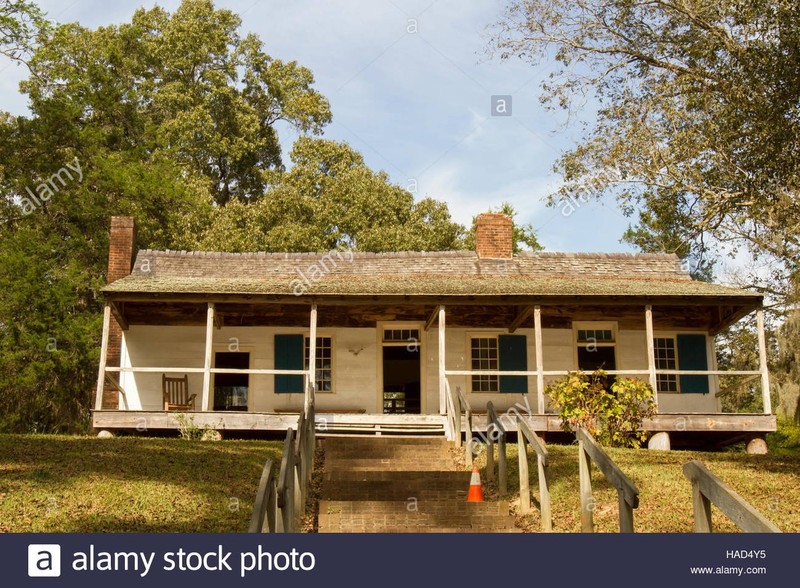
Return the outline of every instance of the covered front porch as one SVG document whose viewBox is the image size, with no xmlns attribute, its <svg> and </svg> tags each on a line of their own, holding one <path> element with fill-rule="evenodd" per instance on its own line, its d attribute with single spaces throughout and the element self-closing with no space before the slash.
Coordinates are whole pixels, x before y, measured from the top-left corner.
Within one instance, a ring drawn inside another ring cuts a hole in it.
<svg viewBox="0 0 800 588">
<path fill-rule="evenodd" d="M 777 427 L 771 409 L 762 313 L 759 296 L 545 296 L 493 295 L 425 296 L 351 296 L 160 295 L 108 292 L 93 425 L 97 429 L 143 431 L 179 429 L 180 419 L 223 431 L 281 431 L 295 424 L 310 383 L 315 389 L 318 431 L 323 434 L 446 434 L 449 389 L 462 391 L 474 409 L 476 430 L 486 430 L 484 410 L 490 400 L 500 413 L 521 414 L 533 430 L 548 434 L 562 430 L 544 391 L 547 383 L 575 369 L 589 370 L 602 366 L 610 376 L 635 376 L 651 382 L 660 414 L 644 425 L 648 431 L 686 434 L 725 433 L 728 437 L 762 435 Z M 759 326 L 759 369 L 732 372 L 717 369 L 713 336 L 753 311 Z M 722 413 L 720 376 L 759 380 L 763 407 L 762 414 Z M 189 387 L 197 395 L 195 407 L 181 412 L 163 410 L 161 375 L 187 376 Z M 120 367 L 107 365 L 109 326 L 115 320 L 123 329 Z M 117 405 L 102 402 L 110 387 L 115 391 Z M 230 363 L 238 353 L 245 363 Z M 514 431 L 513 417 L 506 428 Z"/>
</svg>

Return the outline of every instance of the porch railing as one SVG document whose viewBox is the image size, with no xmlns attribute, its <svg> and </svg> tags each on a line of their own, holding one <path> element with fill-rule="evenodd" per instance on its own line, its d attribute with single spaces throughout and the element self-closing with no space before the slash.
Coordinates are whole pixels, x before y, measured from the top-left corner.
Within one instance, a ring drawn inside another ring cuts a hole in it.
<svg viewBox="0 0 800 588">
<path fill-rule="evenodd" d="M 545 414 L 544 389 L 545 385 L 544 378 L 554 378 L 566 376 L 573 370 L 518 370 L 512 371 L 490 370 L 448 369 L 444 371 L 445 377 L 504 376 L 535 377 L 537 382 L 536 390 L 539 398 L 538 403 L 538 414 Z M 745 381 L 755 378 L 764 378 L 764 372 L 760 370 L 692 370 L 660 369 L 646 369 L 604 370 L 608 376 L 646 376 L 645 381 L 662 375 L 681 376 L 697 376 L 720 377 L 728 376 L 745 378 Z M 770 401 L 767 393 L 764 397 L 764 414 L 772 414 Z M 659 394 L 656 392 L 655 397 L 657 405 Z M 716 396 L 722 396 L 717 391 Z"/>
<path fill-rule="evenodd" d="M 473 454 L 472 411 L 469 403 L 458 386 L 454 392 L 450 387 L 449 382 L 446 381 L 445 387 L 447 395 L 447 408 L 446 417 L 448 440 L 452 441 L 455 447 L 459 449 L 462 445 L 461 431 L 463 427 L 465 430 L 464 442 L 465 452 L 465 461 L 468 466 L 473 465 Z"/>
</svg>

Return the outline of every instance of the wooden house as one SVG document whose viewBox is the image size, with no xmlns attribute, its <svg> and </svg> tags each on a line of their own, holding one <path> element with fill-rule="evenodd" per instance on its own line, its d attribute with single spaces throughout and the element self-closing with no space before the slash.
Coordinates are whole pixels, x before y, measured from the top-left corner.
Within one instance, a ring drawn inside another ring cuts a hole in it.
<svg viewBox="0 0 800 588">
<path fill-rule="evenodd" d="M 227 430 L 280 430 L 293 425 L 310 383 L 314 385 L 319 426 L 329 431 L 442 432 L 447 423 L 448 390 L 460 390 L 478 414 L 490 399 L 498 411 L 521 413 L 538 432 L 556 431 L 561 425 L 543 392 L 547 383 L 571 370 L 603 368 L 611 375 L 637 376 L 650 382 L 657 392 L 658 417 L 645 423 L 647 430 L 679 434 L 716 433 L 730 440 L 775 431 L 768 390 L 761 294 L 693 280 L 673 255 L 638 254 L 512 253 L 512 219 L 502 214 L 483 214 L 478 218 L 475 251 L 365 253 L 346 251 L 319 253 L 236 253 L 136 250 L 133 218 L 113 217 L 101 358 L 93 422 L 95 429 L 176 429 L 176 412 L 164 401 L 165 378 L 184 379 L 192 399 L 182 410 L 197 424 Z M 755 371 L 721 372 L 716 365 L 715 334 L 754 311 L 758 316 L 760 367 Z M 718 394 L 720 375 L 759 379 L 763 390 L 764 414 L 724 414 Z"/>
</svg>

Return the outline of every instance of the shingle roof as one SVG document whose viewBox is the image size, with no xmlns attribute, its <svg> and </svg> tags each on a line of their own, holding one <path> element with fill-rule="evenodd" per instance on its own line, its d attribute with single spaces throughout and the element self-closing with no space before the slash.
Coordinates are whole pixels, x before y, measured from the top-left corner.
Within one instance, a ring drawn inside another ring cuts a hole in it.
<svg viewBox="0 0 800 588">
<path fill-rule="evenodd" d="M 703 282 L 693 281 L 675 255 L 643 254 L 538 253 L 523 252 L 508 260 L 479 259 L 473 251 L 368 253 L 335 252 L 320 253 L 229 253 L 141 250 L 138 254 L 132 274 L 110 284 L 103 291 L 111 293 L 284 295 L 297 293 L 319 295 L 440 295 L 455 296 L 478 295 L 589 296 L 670 296 L 755 297 L 755 293 Z"/>
</svg>

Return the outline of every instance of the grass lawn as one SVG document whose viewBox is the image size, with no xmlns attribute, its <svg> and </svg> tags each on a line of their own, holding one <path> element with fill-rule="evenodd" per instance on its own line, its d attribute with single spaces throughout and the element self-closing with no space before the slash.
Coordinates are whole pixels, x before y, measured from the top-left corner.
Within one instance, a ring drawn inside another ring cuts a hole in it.
<svg viewBox="0 0 800 588">
<path fill-rule="evenodd" d="M 693 458 L 701 461 L 715 474 L 785 532 L 800 532 L 800 458 L 795 455 L 771 455 L 759 456 L 730 452 L 660 451 L 617 449 L 606 449 L 610 456 L 639 489 L 640 505 L 634 512 L 635 531 L 640 532 L 693 532 L 693 522 L 690 482 L 683 476 L 682 465 Z M 577 445 L 547 445 L 550 456 L 549 472 L 554 532 L 580 532 L 580 510 L 577 459 Z M 594 512 L 595 527 L 597 532 L 618 532 L 617 490 L 610 486 L 600 471 L 592 466 L 592 483 L 596 505 Z M 540 529 L 536 477 L 535 454 L 529 451 L 534 514 L 519 518 L 519 522 L 534 532 Z M 516 443 L 508 443 L 508 483 L 512 504 L 518 504 L 518 455 Z M 724 515 L 713 506 L 714 531 L 733 532 L 739 529 Z M 485 465 L 485 456 L 482 452 L 477 465 Z"/>
<path fill-rule="evenodd" d="M 0 532 L 243 532 L 247 530 L 256 489 L 266 459 L 280 460 L 283 442 L 261 441 L 224 441 L 218 442 L 126 437 L 110 439 L 41 435 L 0 435 Z"/>
</svg>

